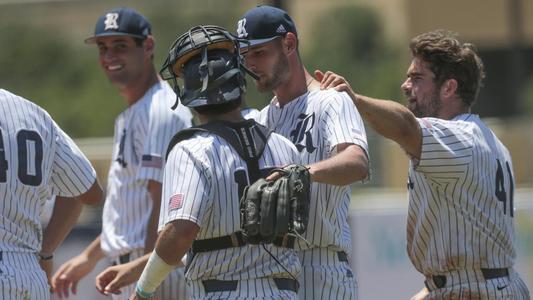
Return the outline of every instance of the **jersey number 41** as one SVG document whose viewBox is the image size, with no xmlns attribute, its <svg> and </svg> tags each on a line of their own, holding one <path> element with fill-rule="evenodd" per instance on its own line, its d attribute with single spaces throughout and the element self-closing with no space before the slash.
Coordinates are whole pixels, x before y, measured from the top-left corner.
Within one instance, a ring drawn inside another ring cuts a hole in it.
<svg viewBox="0 0 533 300">
<path fill-rule="evenodd" d="M 507 193 L 505 189 L 505 185 L 504 172 L 500 160 L 497 159 L 496 183 L 495 194 L 499 201 L 503 202 L 503 208 L 504 214 L 507 214 Z M 514 218 L 514 205 L 513 201 L 514 195 L 514 182 L 511 169 L 509 164 L 510 163 L 506 161 L 505 163 L 509 180 L 509 208 L 510 216 Z"/>
</svg>

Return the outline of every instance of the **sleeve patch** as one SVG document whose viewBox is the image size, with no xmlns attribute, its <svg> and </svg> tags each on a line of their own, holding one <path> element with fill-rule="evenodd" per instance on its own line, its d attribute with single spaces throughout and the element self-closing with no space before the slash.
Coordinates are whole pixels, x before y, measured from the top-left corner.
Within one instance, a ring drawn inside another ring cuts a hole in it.
<svg viewBox="0 0 533 300">
<path fill-rule="evenodd" d="M 162 157 L 149 155 L 143 155 L 142 157 L 142 161 L 141 166 L 144 167 L 159 168 L 160 170 L 163 166 L 163 161 Z"/>
<path fill-rule="evenodd" d="M 183 204 L 184 195 L 183 193 L 179 193 L 172 196 L 169 201 L 169 209 L 168 207 L 169 212 L 176 210 L 181 208 Z"/>
</svg>

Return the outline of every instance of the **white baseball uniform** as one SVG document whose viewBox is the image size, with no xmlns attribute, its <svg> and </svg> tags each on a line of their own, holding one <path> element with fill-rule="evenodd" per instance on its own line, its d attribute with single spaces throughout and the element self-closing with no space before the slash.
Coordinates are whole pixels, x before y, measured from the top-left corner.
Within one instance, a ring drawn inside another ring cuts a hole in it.
<svg viewBox="0 0 533 300">
<path fill-rule="evenodd" d="M 196 240 L 203 240 L 230 235 L 240 230 L 240 217 L 239 202 L 245 186 L 249 184 L 247 164 L 226 140 L 212 133 L 201 132 L 177 144 L 170 153 L 165 171 L 159 229 L 162 230 L 167 223 L 177 219 L 189 220 L 201 227 Z M 271 244 L 264 246 L 248 244 L 244 246 L 197 253 L 188 256 L 189 260 L 186 275 L 190 295 L 192 299 L 296 299 L 296 292 L 284 289 L 278 289 L 274 281 L 280 277 L 285 278 L 296 277 L 300 271 L 301 266 L 294 250 L 275 246 Z M 279 135 L 272 133 L 259 162 L 259 168 L 263 170 L 279 167 L 299 161 L 294 145 Z M 209 282 L 213 280 L 235 281 L 234 290 L 221 291 L 216 287 L 211 293 Z M 239 141 L 244 144 L 243 139 L 253 139 L 249 127 L 256 122 L 252 120 L 248 120 L 240 124 L 248 124 L 235 132 L 245 132 Z"/>
<path fill-rule="evenodd" d="M 106 199 L 103 212 L 103 225 L 101 239 L 102 250 L 111 260 L 114 265 L 123 262 L 135 259 L 143 254 L 147 225 L 152 207 L 152 200 L 147 188 L 148 180 L 162 182 L 164 160 L 169 142 L 173 135 L 180 130 L 191 126 L 192 115 L 189 109 L 180 104 L 175 110 L 170 109 L 176 99 L 175 94 L 166 82 L 161 81 L 151 87 L 144 96 L 120 114 L 115 121 L 114 143 L 112 161 L 109 172 Z M 182 290 L 170 289 L 169 295 L 160 295 L 165 299 L 184 299 L 176 293 L 183 293 L 184 281 L 182 271 L 178 268 L 171 276 L 175 276 L 173 285 Z M 113 298 L 129 297 L 135 288 L 135 283 L 122 289 L 122 294 Z M 168 287 L 163 287 L 160 291 L 168 291 Z"/>
<path fill-rule="evenodd" d="M 296 244 L 303 267 L 300 279 L 301 286 L 299 294 L 300 299 L 356 299 L 356 281 L 347 259 L 347 254 L 351 253 L 351 236 L 348 218 L 351 190 L 350 186 L 337 186 L 313 182 L 311 188 L 311 203 L 308 228 L 304 236 L 310 245 L 301 240 Z M 304 94 L 281 107 L 275 98 L 260 113 L 258 121 L 292 141 L 298 150 L 303 164 L 310 164 L 324 160 L 336 154 L 336 146 L 345 143 L 358 145 L 368 154 L 368 149 L 365 129 L 361 117 L 347 94 L 331 90 L 315 90 Z"/>
<path fill-rule="evenodd" d="M 514 244 L 515 237 L 513 220 L 514 212 L 513 200 L 514 184 L 511 157 L 507 149 L 477 115 L 463 114 L 449 121 L 435 118 L 418 119 L 423 134 L 421 158 L 411 160 L 408 183 L 409 197 L 409 206 L 407 232 L 407 248 L 409 256 L 416 269 L 426 276 L 426 284 L 431 292 L 429 299 L 529 299 L 527 288 L 518 275 L 512 270 L 516 256 Z M 487 277 L 488 273 L 502 273 L 509 272 L 508 276 L 497 274 Z"/>
<path fill-rule="evenodd" d="M 41 251 L 42 235 L 40 215 L 47 199 L 54 195 L 73 197 L 83 194 L 93 185 L 96 179 L 96 173 L 87 159 L 70 138 L 64 133 L 44 110 L 35 104 L 0 88 L 0 163 L 0 193 L 1 197 L 0 248 L 0 299 L 49 299 L 50 295 L 46 275 L 39 265 L 37 254 Z"/>
</svg>

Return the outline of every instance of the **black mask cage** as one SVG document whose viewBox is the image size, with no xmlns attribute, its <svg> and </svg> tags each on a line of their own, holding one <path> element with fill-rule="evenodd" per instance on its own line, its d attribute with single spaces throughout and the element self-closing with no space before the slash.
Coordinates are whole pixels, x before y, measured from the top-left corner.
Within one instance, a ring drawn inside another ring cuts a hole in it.
<svg viewBox="0 0 533 300">
<path fill-rule="evenodd" d="M 211 25 L 193 27 L 187 32 L 178 37 L 172 46 L 160 72 L 163 79 L 170 80 L 173 88 L 182 104 L 189 107 L 196 107 L 208 105 L 214 105 L 231 101 L 239 98 L 245 91 L 245 73 L 246 69 L 243 64 L 243 59 L 239 52 L 239 43 L 243 41 L 235 37 L 223 28 Z M 179 87 L 177 78 L 181 78 L 184 84 L 183 89 Z M 173 108 L 177 106 L 178 100 Z"/>
</svg>

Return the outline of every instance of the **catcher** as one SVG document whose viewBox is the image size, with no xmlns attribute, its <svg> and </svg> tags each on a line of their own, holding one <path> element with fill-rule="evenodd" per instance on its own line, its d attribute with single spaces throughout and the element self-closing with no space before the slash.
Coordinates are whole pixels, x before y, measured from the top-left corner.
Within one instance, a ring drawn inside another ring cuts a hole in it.
<svg viewBox="0 0 533 300">
<path fill-rule="evenodd" d="M 291 142 L 251 120 L 244 120 L 239 110 L 245 88 L 244 69 L 238 49 L 240 42 L 222 28 L 214 26 L 199 26 L 191 29 L 176 40 L 163 67 L 162 76 L 172 81 L 176 92 L 182 103 L 196 111 L 203 125 L 178 133 L 170 143 L 164 177 L 159 238 L 154 251 L 147 262 L 141 260 L 106 271 L 97 278 L 97 288 L 113 292 L 129 280 L 147 263 L 137 284 L 135 299 L 150 298 L 173 267 L 179 264 L 187 251 L 186 276 L 191 299 L 296 299 L 299 285 L 296 279 L 302 267 L 293 249 L 295 237 L 303 233 L 307 225 L 309 201 L 309 174 L 304 166 L 291 165 L 299 160 L 297 150 Z M 262 179 L 274 171 L 279 178 L 273 181 Z M 183 79 L 183 90 L 178 87 L 177 78 Z M 133 269 L 125 270 L 126 265 Z"/>
</svg>

